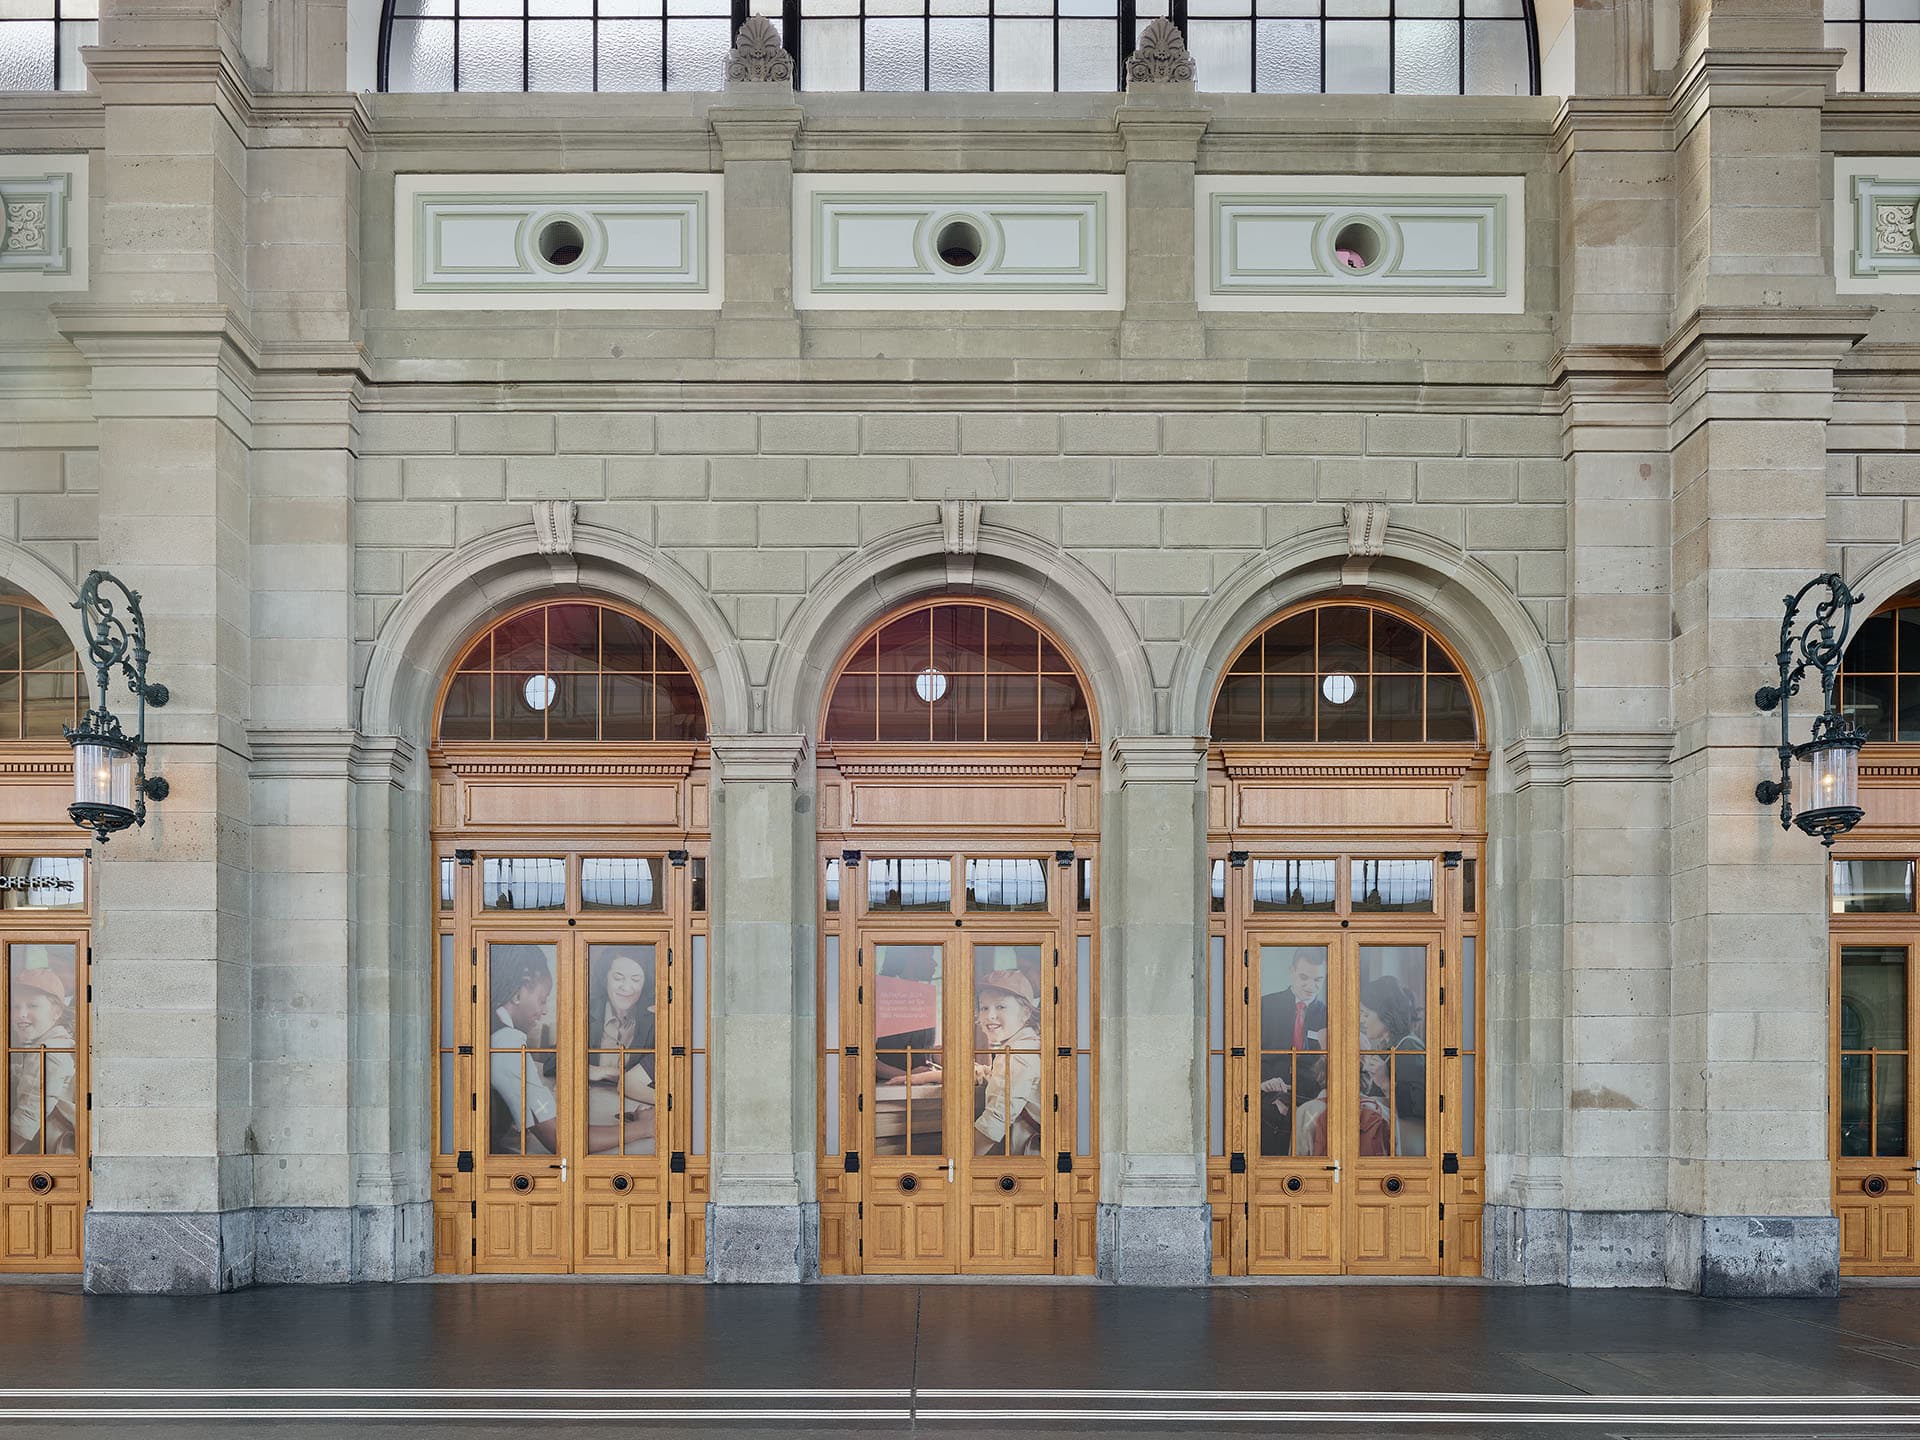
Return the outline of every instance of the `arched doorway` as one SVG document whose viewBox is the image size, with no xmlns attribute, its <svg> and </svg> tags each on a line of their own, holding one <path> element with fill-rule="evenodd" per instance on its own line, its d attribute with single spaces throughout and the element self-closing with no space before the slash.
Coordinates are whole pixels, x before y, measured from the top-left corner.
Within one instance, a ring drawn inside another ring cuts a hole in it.
<svg viewBox="0 0 1920 1440">
<path fill-rule="evenodd" d="M 638 613 L 610 603 L 568 598 L 532 604 L 495 619 L 465 647 L 441 689 L 431 761 L 436 933 L 433 1095 L 436 1270 L 454 1273 L 701 1273 L 707 1191 L 709 754 L 706 703 L 697 677 L 672 639 Z"/>
<path fill-rule="evenodd" d="M 818 758 L 820 966 L 819 1016 L 821 1269 L 825 1273 L 1092 1274 L 1096 1169 L 1098 729 L 1082 671 L 1058 639 L 1029 617 L 993 600 L 946 597 L 909 604 L 867 628 L 844 654 L 826 694 Z"/>
<path fill-rule="evenodd" d="M 1208 795 L 1210 871 L 1208 1183 L 1214 1218 L 1214 1271 L 1221 1274 L 1479 1274 L 1483 1193 L 1481 1058 L 1486 756 L 1474 687 L 1453 649 L 1406 611 L 1344 598 L 1303 604 L 1273 617 L 1243 643 L 1218 683 L 1211 713 Z"/>
<path fill-rule="evenodd" d="M 1916 914 L 1915 865 L 1920 856 L 1920 591 L 1909 589 L 1857 624 L 1839 676 L 1841 706 L 1868 736 L 1861 758 L 1863 822 L 1835 844 L 1831 866 L 1830 1142 L 1834 1212 L 1839 1221 L 1841 1273 L 1853 1275 L 1904 1275 L 1920 1272 L 1920 1203 L 1912 1120 L 1919 1097 L 1911 1061 L 1920 1014 L 1915 963 L 1920 954 L 1920 914 Z"/>
<path fill-rule="evenodd" d="M 6 1146 L 0 1156 L 0 1273 L 78 1272 L 81 1263 L 83 1218 L 88 1201 L 89 1107 L 89 982 L 91 878 L 86 838 L 65 816 L 73 794 L 73 752 L 62 736 L 63 727 L 75 725 L 90 701 L 78 653 L 57 619 L 32 600 L 0 593 L 0 982 L 5 985 L 9 1025 L 0 1040 L 5 1062 L 0 1074 L 8 1120 Z"/>
</svg>

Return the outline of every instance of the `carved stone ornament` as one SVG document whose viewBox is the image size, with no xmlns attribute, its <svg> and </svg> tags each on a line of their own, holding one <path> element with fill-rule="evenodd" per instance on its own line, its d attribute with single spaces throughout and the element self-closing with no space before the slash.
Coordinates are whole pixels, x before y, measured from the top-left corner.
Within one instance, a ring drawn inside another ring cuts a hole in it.
<svg viewBox="0 0 1920 1440">
<path fill-rule="evenodd" d="M 765 83 L 791 83 L 793 78 L 793 59 L 783 48 L 779 35 L 767 18 L 755 15 L 748 18 L 738 31 L 735 46 L 729 55 L 726 75 L 729 82 Z"/>
<path fill-rule="evenodd" d="M 1388 522 L 1389 506 L 1383 501 L 1356 501 L 1348 504 L 1345 510 L 1348 529 L 1349 555 L 1354 556 L 1376 556 L 1383 553 Z"/>
<path fill-rule="evenodd" d="M 1127 84 L 1192 84 L 1197 76 L 1195 63 L 1185 44 L 1182 32 L 1170 19 L 1163 17 L 1152 21 L 1141 35 L 1138 47 L 1126 62 Z"/>
<path fill-rule="evenodd" d="M 972 555 L 978 553 L 982 504 L 979 500 L 958 500 L 950 499 L 941 501 L 941 511 L 945 550 L 949 555 Z"/>
<path fill-rule="evenodd" d="M 1916 253 L 1916 207 L 1906 203 L 1877 203 L 1875 207 L 1875 225 L 1874 248 L 1876 254 L 1911 256 Z"/>
<path fill-rule="evenodd" d="M 10 251 L 44 251 L 47 247 L 48 202 L 44 200 L 20 201 L 4 205 L 5 238 L 4 249 Z"/>
<path fill-rule="evenodd" d="M 538 551 L 542 555 L 564 555 L 572 553 L 574 540 L 575 502 L 568 500 L 539 500 L 532 502 L 534 526 Z"/>
</svg>

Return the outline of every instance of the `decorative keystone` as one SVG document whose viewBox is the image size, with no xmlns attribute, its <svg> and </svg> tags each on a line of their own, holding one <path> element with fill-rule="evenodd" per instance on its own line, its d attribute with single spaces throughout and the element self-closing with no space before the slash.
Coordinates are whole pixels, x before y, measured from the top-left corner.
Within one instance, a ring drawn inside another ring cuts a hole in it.
<svg viewBox="0 0 1920 1440">
<path fill-rule="evenodd" d="M 1139 46 L 1126 62 L 1126 76 L 1129 90 L 1137 84 L 1194 84 L 1197 69 L 1179 28 L 1168 18 L 1162 17 L 1151 22 L 1140 37 Z"/>
<path fill-rule="evenodd" d="M 576 506 L 573 500 L 537 500 L 532 502 L 533 520 L 538 552 L 543 555 L 569 555 L 573 552 Z"/>
<path fill-rule="evenodd" d="M 1389 505 L 1380 501 L 1354 501 L 1344 507 L 1348 530 L 1348 547 L 1350 556 L 1375 556 L 1383 554 L 1388 524 Z"/>
<path fill-rule="evenodd" d="M 940 502 L 945 550 L 949 555 L 975 555 L 979 549 L 982 502 L 978 500 L 959 500 L 950 499 Z"/>
<path fill-rule="evenodd" d="M 726 77 L 729 83 L 770 83 L 791 85 L 793 78 L 793 60 L 783 47 L 778 33 L 767 18 L 756 15 L 748 18 L 740 28 L 728 59 Z"/>
</svg>

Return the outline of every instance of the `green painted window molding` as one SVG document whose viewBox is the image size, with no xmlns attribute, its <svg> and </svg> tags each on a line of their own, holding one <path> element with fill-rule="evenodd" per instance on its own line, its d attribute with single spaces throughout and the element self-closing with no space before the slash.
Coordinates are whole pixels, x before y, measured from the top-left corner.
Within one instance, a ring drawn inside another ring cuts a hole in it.
<svg viewBox="0 0 1920 1440">
<path fill-rule="evenodd" d="M 0 291 L 74 291 L 88 288 L 87 156 L 18 154 L 6 156 L 0 172 Z"/>
<path fill-rule="evenodd" d="M 1124 180 L 1114 177 L 1078 175 L 965 175 L 950 178 L 921 174 L 797 175 L 794 199 L 795 308 L 1110 310 L 1124 307 Z"/>
<path fill-rule="evenodd" d="M 395 309 L 716 309 L 722 302 L 721 178 L 701 174 L 520 175 L 399 175 L 395 182 Z"/>
<path fill-rule="evenodd" d="M 1524 311 L 1524 181 L 1523 177 L 1200 177 L 1195 186 L 1196 297 L 1201 310 L 1517 313 Z"/>
<path fill-rule="evenodd" d="M 1854 157 L 1835 161 L 1834 255 L 1837 290 L 1842 293 L 1920 293 L 1920 242 L 1916 242 L 1916 220 L 1920 218 L 1920 159 L 1913 157 Z"/>
</svg>

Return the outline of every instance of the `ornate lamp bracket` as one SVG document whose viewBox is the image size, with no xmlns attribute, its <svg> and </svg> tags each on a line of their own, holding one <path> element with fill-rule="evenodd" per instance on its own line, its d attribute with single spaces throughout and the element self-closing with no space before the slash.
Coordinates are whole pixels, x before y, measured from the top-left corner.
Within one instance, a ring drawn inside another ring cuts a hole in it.
<svg viewBox="0 0 1920 1440">
<path fill-rule="evenodd" d="M 145 823 L 148 801 L 161 802 L 171 791 L 163 775 L 147 775 L 146 711 L 165 706 L 170 698 L 168 688 L 147 678 L 149 653 L 140 596 L 108 571 L 90 572 L 73 607 L 80 611 L 88 658 L 95 671 L 94 704 L 77 725 L 63 730 L 76 755 L 76 799 L 68 812 L 76 824 L 91 831 L 103 843 L 120 830 Z M 106 702 L 113 671 L 120 671 L 135 699 L 135 726 L 130 736 Z M 114 789 L 113 775 L 123 764 L 132 766 L 132 783 Z"/>
<path fill-rule="evenodd" d="M 1865 738 L 1864 731 L 1838 707 L 1836 689 L 1857 597 L 1838 573 L 1826 573 L 1808 582 L 1795 594 L 1785 598 L 1777 662 L 1779 683 L 1760 687 L 1753 698 L 1760 711 L 1780 713 L 1780 739 L 1776 748 L 1781 778 L 1759 782 L 1754 792 L 1762 805 L 1779 805 L 1782 829 L 1797 825 L 1829 846 L 1863 817 L 1857 801 L 1857 756 Z M 1813 719 L 1811 738 L 1798 746 L 1791 741 L 1791 698 L 1799 693 L 1809 672 L 1819 676 L 1822 712 Z M 1796 810 L 1794 788 L 1796 761 L 1814 788 Z M 1809 596 L 1824 589 L 1825 595 L 1813 601 Z"/>
</svg>

